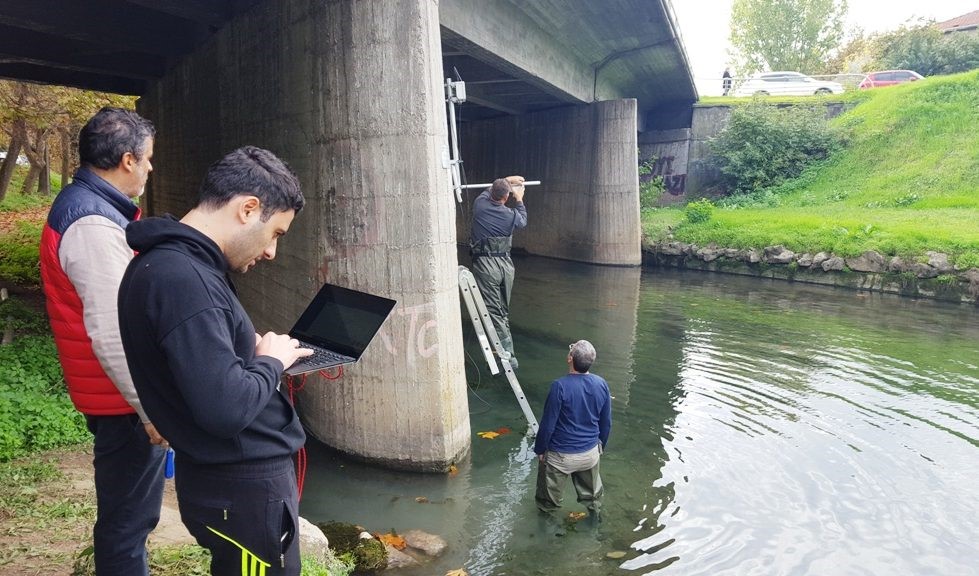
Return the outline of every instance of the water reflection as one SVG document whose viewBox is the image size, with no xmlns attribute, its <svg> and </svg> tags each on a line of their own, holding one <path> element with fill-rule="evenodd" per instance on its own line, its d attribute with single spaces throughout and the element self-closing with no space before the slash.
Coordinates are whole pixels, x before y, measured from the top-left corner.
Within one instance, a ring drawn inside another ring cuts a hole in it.
<svg viewBox="0 0 979 576">
<path fill-rule="evenodd" d="M 594 341 L 600 355 L 594 371 L 605 376 L 613 389 L 613 432 L 601 466 L 607 493 L 602 524 L 570 526 L 538 516 L 532 499 L 536 469 L 520 410 L 503 379 L 490 377 L 470 336 L 468 370 L 472 432 L 509 427 L 513 432 L 490 441 L 473 436 L 473 453 L 455 477 L 400 474 L 350 463 L 325 450 L 312 450 L 302 513 L 314 521 L 334 519 L 358 522 L 376 531 L 424 529 L 447 537 L 450 551 L 434 564 L 407 574 L 440 574 L 464 566 L 471 575 L 534 574 L 616 575 L 777 574 L 973 574 L 978 563 L 979 507 L 979 314 L 977 308 L 728 276 L 600 268 L 534 258 L 518 259 L 512 323 L 521 364 L 520 380 L 535 412 L 540 413 L 549 382 L 563 372 L 567 343 L 582 336 Z M 580 510 L 569 484 L 564 511 Z"/>
</svg>

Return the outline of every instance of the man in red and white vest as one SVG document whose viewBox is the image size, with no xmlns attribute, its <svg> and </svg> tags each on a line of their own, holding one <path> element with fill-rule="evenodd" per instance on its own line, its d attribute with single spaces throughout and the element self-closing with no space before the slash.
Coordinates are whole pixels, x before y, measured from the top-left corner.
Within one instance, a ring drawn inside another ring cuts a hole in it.
<svg viewBox="0 0 979 576">
<path fill-rule="evenodd" d="M 54 201 L 42 233 L 40 249 L 41 274 L 49 317 L 68 391 L 76 408 L 85 415 L 88 427 L 94 436 L 94 465 L 98 515 L 94 529 L 94 555 L 97 576 L 148 576 L 145 541 L 159 520 L 162 501 L 166 443 L 143 412 L 130 375 L 120 338 L 117 298 L 120 281 L 133 254 L 125 239 L 125 227 L 141 215 L 135 201 L 143 192 L 150 171 L 155 131 L 152 123 L 130 110 L 104 107 L 82 129 L 79 136 L 80 168 Z"/>
</svg>

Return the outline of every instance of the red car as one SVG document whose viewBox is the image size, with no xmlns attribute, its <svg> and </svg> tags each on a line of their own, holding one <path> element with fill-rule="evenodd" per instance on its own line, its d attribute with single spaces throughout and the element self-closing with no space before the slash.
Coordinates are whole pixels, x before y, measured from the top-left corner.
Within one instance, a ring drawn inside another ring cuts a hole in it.
<svg viewBox="0 0 979 576">
<path fill-rule="evenodd" d="M 909 70 L 890 70 L 886 71 L 879 71 L 868 73 L 859 86 L 860 89 L 864 89 L 887 86 L 908 82 L 916 81 L 923 78 L 920 74 Z"/>
</svg>

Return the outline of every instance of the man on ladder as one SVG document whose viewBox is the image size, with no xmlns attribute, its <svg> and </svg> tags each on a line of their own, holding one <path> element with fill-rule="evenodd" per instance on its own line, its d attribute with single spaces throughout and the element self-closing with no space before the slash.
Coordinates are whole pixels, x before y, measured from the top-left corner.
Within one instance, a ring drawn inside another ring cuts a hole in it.
<svg viewBox="0 0 979 576">
<path fill-rule="evenodd" d="M 524 180 L 523 176 L 510 176 L 495 180 L 490 188 L 479 195 L 474 202 L 470 244 L 470 251 L 472 258 L 472 271 L 504 350 L 508 353 L 511 367 L 516 370 L 518 366 L 514 351 L 508 316 L 510 300 L 514 278 L 514 267 L 510 255 L 513 231 L 527 226 L 527 212 L 523 202 Z M 510 208 L 505 205 L 512 194 L 515 201 L 514 207 Z"/>
</svg>

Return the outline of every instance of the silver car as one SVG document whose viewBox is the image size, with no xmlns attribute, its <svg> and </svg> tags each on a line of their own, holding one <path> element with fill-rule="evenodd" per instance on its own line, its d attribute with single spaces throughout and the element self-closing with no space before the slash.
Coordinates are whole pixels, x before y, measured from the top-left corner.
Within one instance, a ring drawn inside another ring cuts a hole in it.
<svg viewBox="0 0 979 576">
<path fill-rule="evenodd" d="M 786 71 L 769 72 L 757 73 L 745 80 L 734 92 L 734 96 L 771 95 L 791 95 L 796 96 L 844 93 L 844 87 L 839 83 L 831 81 L 818 80 L 798 72 Z"/>
</svg>

